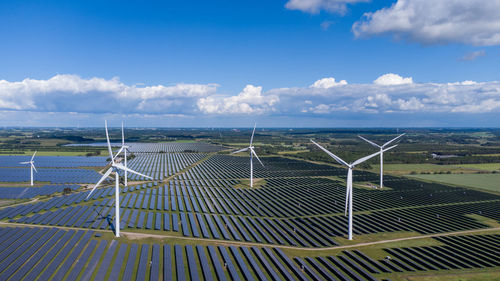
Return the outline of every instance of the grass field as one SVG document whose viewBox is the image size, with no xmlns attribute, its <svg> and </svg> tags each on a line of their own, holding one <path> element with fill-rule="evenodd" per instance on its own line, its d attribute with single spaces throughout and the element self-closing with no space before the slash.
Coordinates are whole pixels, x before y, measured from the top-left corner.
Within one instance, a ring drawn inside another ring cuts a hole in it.
<svg viewBox="0 0 500 281">
<path fill-rule="evenodd" d="M 498 192 L 500 192 L 500 174 L 434 174 L 432 175 L 410 175 L 410 177 L 421 179 L 434 181 L 439 182 L 470 187 L 483 189 Z"/>
<path fill-rule="evenodd" d="M 500 170 L 500 163 L 486 163 L 484 164 L 466 164 L 458 165 L 458 167 L 463 167 L 463 168 L 480 170 L 487 171 L 491 171 Z"/>
<path fill-rule="evenodd" d="M 465 168 L 453 165 L 447 165 L 425 164 L 384 164 L 384 172 L 385 172 L 397 175 L 404 175 L 409 174 L 412 172 L 420 173 L 427 172 L 444 172 L 448 171 L 455 172 L 466 172 L 467 170 Z M 371 172 L 379 173 L 380 169 L 380 165 L 371 165 L 372 167 Z"/>
</svg>

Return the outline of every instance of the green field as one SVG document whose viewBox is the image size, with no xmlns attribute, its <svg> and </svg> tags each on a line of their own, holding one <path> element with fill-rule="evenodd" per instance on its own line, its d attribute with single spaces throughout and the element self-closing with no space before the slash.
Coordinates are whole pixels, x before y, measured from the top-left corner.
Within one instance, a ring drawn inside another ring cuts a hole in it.
<svg viewBox="0 0 500 281">
<path fill-rule="evenodd" d="M 473 169 L 480 170 L 491 171 L 500 170 L 500 163 L 485 163 L 483 164 L 466 164 L 458 165 L 458 167 L 462 167 L 468 169 Z"/>
<path fill-rule="evenodd" d="M 431 175 L 410 175 L 410 177 L 421 179 L 434 181 L 439 182 L 470 187 L 483 189 L 493 191 L 500 192 L 500 174 L 433 174 Z"/>
<path fill-rule="evenodd" d="M 397 175 L 404 175 L 409 174 L 412 172 L 421 173 L 426 172 L 430 172 L 434 173 L 437 172 L 456 171 L 454 172 L 461 171 L 466 171 L 465 168 L 454 165 L 447 165 L 425 164 L 384 164 L 384 172 L 385 172 Z M 380 165 L 371 165 L 372 168 L 369 170 L 372 172 L 379 173 L 380 169 Z"/>
</svg>

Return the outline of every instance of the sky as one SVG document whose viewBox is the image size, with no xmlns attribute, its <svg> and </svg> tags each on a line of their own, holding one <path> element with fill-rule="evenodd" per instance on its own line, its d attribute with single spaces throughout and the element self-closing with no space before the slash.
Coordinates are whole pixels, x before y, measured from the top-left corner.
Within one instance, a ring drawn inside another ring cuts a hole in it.
<svg viewBox="0 0 500 281">
<path fill-rule="evenodd" d="M 255 121 L 262 127 L 499 127 L 497 119 L 500 115 L 500 0 L 383 0 L 172 1 L 0 1 L 0 126 L 102 126 L 105 119 L 117 127 L 122 120 L 130 127 L 251 127 Z"/>
</svg>

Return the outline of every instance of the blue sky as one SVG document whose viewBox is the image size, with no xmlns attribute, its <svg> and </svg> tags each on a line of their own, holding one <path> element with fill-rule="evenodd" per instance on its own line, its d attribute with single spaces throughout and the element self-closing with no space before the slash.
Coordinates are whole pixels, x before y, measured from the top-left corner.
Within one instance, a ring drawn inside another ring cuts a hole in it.
<svg viewBox="0 0 500 281">
<path fill-rule="evenodd" d="M 404 0 L 393 1 L 363 0 L 277 0 L 275 1 L 22 1 L 0 1 L 0 126 L 99 126 L 105 118 L 114 121 L 124 120 L 134 126 L 250 126 L 255 119 L 264 126 L 401 126 L 498 126 L 494 121 L 500 110 L 500 87 L 497 68 L 500 62 L 500 1 L 460 0 L 456 1 Z"/>
</svg>

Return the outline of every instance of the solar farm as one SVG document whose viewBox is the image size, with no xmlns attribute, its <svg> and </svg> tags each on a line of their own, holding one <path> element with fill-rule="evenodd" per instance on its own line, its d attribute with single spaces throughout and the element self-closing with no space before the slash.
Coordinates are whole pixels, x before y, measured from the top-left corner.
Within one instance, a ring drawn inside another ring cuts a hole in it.
<svg viewBox="0 0 500 281">
<path fill-rule="evenodd" d="M 285 154 L 264 154 L 250 143 L 247 152 L 231 153 L 241 148 L 239 139 L 233 144 L 225 141 L 224 145 L 206 141 L 184 142 L 126 142 L 130 157 L 125 165 L 130 170 L 126 175 L 118 151 L 125 144 L 114 141 L 109 145 L 114 157 L 98 156 L 0 156 L 0 253 L 0 280 L 311 280 L 425 280 L 429 279 L 462 280 L 470 275 L 477 280 L 490 280 L 500 277 L 500 193 L 464 186 L 420 180 L 412 177 L 384 174 L 383 188 L 378 188 L 380 177 L 378 170 L 365 167 L 354 168 L 351 179 L 346 168 L 331 161 L 310 160 Z M 34 185 L 30 186 L 30 167 L 18 163 L 31 160 L 35 162 Z M 74 144 L 69 147 L 107 147 L 106 141 L 89 144 Z M 352 203 L 352 240 L 349 236 L 348 196 Z M 94 189 L 108 168 L 115 171 Z M 117 234 L 115 210 L 119 210 L 119 238 Z M 384 158 L 397 157 L 397 152 L 387 151 Z M 352 181 L 351 193 L 346 195 L 346 185 Z M 323 152 L 312 145 L 308 148 L 318 154 Z M 252 168 L 248 155 L 255 155 Z M 116 186 L 114 173 L 118 173 L 119 182 Z M 340 152 L 330 145 L 331 152 Z"/>
</svg>

